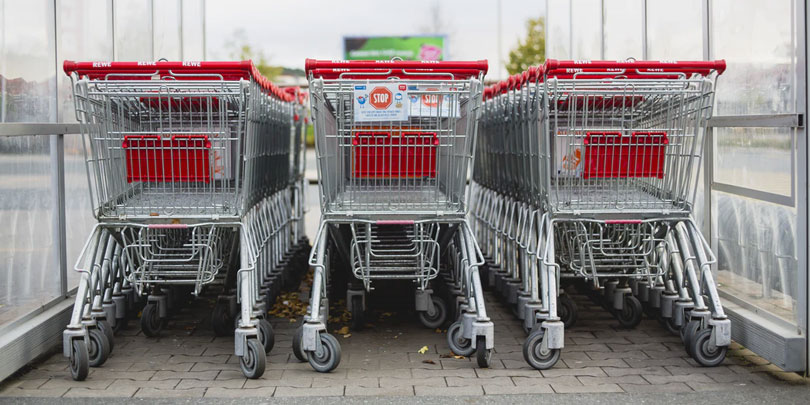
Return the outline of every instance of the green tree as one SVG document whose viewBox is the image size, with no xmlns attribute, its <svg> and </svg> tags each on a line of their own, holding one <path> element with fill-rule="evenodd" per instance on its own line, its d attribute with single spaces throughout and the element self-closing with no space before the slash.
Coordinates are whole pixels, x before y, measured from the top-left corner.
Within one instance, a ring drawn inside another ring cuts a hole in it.
<svg viewBox="0 0 810 405">
<path fill-rule="evenodd" d="M 517 46 L 509 51 L 509 60 L 506 66 L 507 71 L 510 75 L 522 72 L 526 70 L 531 66 L 536 66 L 542 64 L 545 60 L 545 22 L 543 17 L 527 20 L 527 34 L 524 40 L 519 40 Z"/>
<path fill-rule="evenodd" d="M 250 45 L 244 44 L 239 47 L 238 51 L 233 54 L 232 58 L 239 60 L 252 60 L 257 69 L 266 77 L 271 80 L 273 80 L 282 73 L 284 67 L 278 66 L 273 66 L 269 64 L 263 52 L 259 51 L 254 51 Z"/>
<path fill-rule="evenodd" d="M 284 67 L 270 65 L 268 59 L 261 50 L 256 50 L 251 46 L 244 29 L 240 28 L 232 33 L 230 38 L 225 42 L 225 48 L 230 50 L 228 56 L 234 60 L 252 60 L 257 69 L 268 79 L 273 80 L 282 73 Z"/>
</svg>

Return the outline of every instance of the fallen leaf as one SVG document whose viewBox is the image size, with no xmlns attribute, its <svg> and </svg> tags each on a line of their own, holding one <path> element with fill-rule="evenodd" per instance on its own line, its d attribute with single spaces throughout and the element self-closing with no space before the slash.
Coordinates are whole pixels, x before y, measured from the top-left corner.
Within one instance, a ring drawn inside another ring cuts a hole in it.
<svg viewBox="0 0 810 405">
<path fill-rule="evenodd" d="M 441 353 L 440 358 L 451 358 L 455 355 L 451 354 L 442 354 Z"/>
<path fill-rule="evenodd" d="M 428 346 L 423 346 L 422 348 L 418 350 L 418 353 L 423 354 L 424 354 L 429 350 Z"/>
<path fill-rule="evenodd" d="M 350 333 L 343 335 L 343 338 L 347 338 L 351 337 L 351 333 Z"/>
<path fill-rule="evenodd" d="M 429 364 L 436 364 L 433 360 L 427 359 L 425 360 L 423 360 L 422 363 Z"/>
<path fill-rule="evenodd" d="M 289 321 L 291 323 L 295 323 L 296 321 L 296 319 L 292 318 L 290 318 Z"/>
<path fill-rule="evenodd" d="M 436 328 L 435 331 L 435 333 L 442 333 L 442 330 L 440 328 Z"/>
<path fill-rule="evenodd" d="M 338 334 L 343 335 L 350 333 L 349 332 L 349 328 L 348 326 L 344 326 L 335 332 Z"/>
<path fill-rule="evenodd" d="M 451 356 L 455 359 L 465 359 L 465 357 L 464 356 L 456 355 Z"/>
<path fill-rule="evenodd" d="M 398 335 L 396 335 L 392 338 L 397 339 L 398 339 Z"/>
</svg>

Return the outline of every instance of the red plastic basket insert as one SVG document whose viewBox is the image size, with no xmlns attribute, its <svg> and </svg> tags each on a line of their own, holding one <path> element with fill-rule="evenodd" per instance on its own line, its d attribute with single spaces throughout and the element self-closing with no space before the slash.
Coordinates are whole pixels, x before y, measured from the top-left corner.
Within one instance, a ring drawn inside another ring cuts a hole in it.
<svg viewBox="0 0 810 405">
<path fill-rule="evenodd" d="M 625 136 L 618 132 L 588 132 L 584 141 L 584 153 L 583 178 L 623 178 L 646 177 L 664 178 L 665 151 L 668 140 L 666 132 L 634 132 L 629 136 Z"/>
<path fill-rule="evenodd" d="M 126 151 L 127 182 L 210 182 L 210 157 L 211 143 L 206 135 L 172 135 L 170 139 L 163 138 L 159 135 L 129 135 L 124 137 L 122 146 Z"/>
<path fill-rule="evenodd" d="M 353 157 L 353 177 L 358 178 L 436 178 L 436 156 L 439 140 L 435 132 L 405 132 L 370 131 L 356 133 L 352 141 Z"/>
</svg>

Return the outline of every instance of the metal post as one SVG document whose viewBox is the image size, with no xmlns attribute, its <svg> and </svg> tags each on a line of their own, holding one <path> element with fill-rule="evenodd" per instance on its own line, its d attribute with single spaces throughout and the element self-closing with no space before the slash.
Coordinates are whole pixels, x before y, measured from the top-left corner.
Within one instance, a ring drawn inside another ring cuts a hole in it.
<svg viewBox="0 0 810 405">
<path fill-rule="evenodd" d="M 600 59 L 605 60 L 605 1 L 601 0 L 600 3 L 600 25 L 599 23 L 600 29 Z"/>
<path fill-rule="evenodd" d="M 64 162 L 64 134 L 50 136 L 51 180 L 51 188 L 54 213 L 53 232 L 56 240 L 54 252 L 60 275 L 60 296 L 68 298 L 68 291 L 66 245 L 66 222 L 65 199 Z"/>
<path fill-rule="evenodd" d="M 798 185 L 796 193 L 797 219 L 797 262 L 799 271 L 797 306 L 800 312 L 796 315 L 801 332 L 806 338 L 810 322 L 810 280 L 810 276 L 808 268 L 808 251 L 810 247 L 808 235 L 808 205 L 807 201 L 810 196 L 808 189 L 809 168 L 806 160 L 810 155 L 807 139 L 807 123 L 796 130 L 796 142 L 798 167 L 796 172 Z M 806 61 L 807 56 L 810 52 L 808 48 L 808 21 L 810 21 L 810 12 L 804 1 L 796 1 L 795 20 L 798 25 L 797 30 L 799 43 L 797 47 L 798 53 L 796 60 L 798 76 L 797 112 L 803 113 L 806 121 L 808 114 L 808 79 L 810 75 L 810 68 Z M 805 376 L 809 374 L 808 367 L 810 363 L 810 339 L 806 339 L 805 356 L 804 360 Z"/>
<path fill-rule="evenodd" d="M 648 57 L 648 25 L 647 21 L 648 7 L 648 0 L 642 0 L 642 37 L 642 59 L 647 61 Z"/>
</svg>

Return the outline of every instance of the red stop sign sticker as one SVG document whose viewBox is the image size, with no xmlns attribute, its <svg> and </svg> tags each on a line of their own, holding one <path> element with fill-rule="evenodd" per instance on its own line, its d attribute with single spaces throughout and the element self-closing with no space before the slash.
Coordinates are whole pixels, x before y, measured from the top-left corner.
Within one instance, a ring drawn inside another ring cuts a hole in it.
<svg viewBox="0 0 810 405">
<path fill-rule="evenodd" d="M 392 103 L 393 99 L 393 94 L 388 88 L 384 87 L 375 87 L 369 94 L 369 101 L 370 105 L 376 109 L 380 110 L 384 110 L 388 108 Z"/>
</svg>

